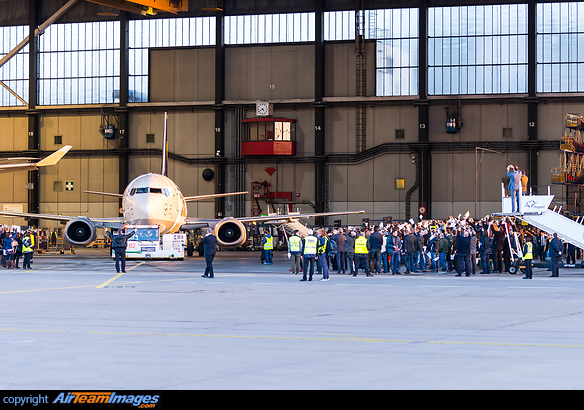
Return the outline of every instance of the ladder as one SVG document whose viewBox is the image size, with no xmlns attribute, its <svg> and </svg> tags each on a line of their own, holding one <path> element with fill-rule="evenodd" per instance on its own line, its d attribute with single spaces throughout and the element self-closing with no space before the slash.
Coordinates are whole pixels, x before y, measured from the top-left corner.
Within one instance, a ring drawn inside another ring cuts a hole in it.
<svg viewBox="0 0 584 410">
<path fill-rule="evenodd" d="M 367 90 L 367 84 L 366 80 L 367 74 L 367 60 L 365 38 L 365 11 L 362 1 L 356 0 L 355 19 L 355 36 L 356 70 L 356 96 L 362 97 L 366 96 Z M 366 107 L 362 104 L 358 104 L 356 108 L 356 151 L 359 152 L 366 150 Z"/>
<path fill-rule="evenodd" d="M 262 187 L 263 189 L 263 184 L 260 182 L 253 181 L 252 183 L 251 202 L 252 205 L 251 216 L 257 216 L 261 215 L 262 209 L 259 204 L 260 190 Z"/>
</svg>

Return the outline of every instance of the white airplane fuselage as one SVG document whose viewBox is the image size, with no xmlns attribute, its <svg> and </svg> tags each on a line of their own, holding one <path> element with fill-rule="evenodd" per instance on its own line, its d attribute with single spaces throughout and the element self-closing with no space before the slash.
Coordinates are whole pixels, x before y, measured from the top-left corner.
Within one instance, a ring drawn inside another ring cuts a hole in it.
<svg viewBox="0 0 584 410">
<path fill-rule="evenodd" d="M 161 174 L 150 173 L 139 176 L 130 182 L 123 193 L 122 203 L 124 222 L 133 225 L 160 225 L 160 235 L 177 232 L 187 216 L 187 208 L 185 199 L 178 186 L 169 178 Z"/>
</svg>

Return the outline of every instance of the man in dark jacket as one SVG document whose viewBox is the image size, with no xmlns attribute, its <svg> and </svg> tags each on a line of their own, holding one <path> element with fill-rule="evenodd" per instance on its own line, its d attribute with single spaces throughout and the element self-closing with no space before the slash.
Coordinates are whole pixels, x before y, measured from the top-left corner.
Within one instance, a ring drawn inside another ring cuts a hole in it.
<svg viewBox="0 0 584 410">
<path fill-rule="evenodd" d="M 352 276 L 355 272 L 355 266 L 354 262 L 355 258 L 355 254 L 354 247 L 356 238 L 356 234 L 354 230 L 346 235 L 346 244 L 345 251 L 346 251 L 348 267 Z"/>
<path fill-rule="evenodd" d="M 456 237 L 456 256 L 458 259 L 458 272 L 456 276 L 462 276 L 463 267 L 464 267 L 466 276 L 470 276 L 472 268 L 471 266 L 470 257 L 471 237 L 468 231 L 464 230 L 466 231 L 459 233 Z"/>
<path fill-rule="evenodd" d="M 208 229 L 205 237 L 199 242 L 199 246 L 203 246 L 206 265 L 206 269 L 202 277 L 209 278 L 214 278 L 213 266 L 212 263 L 216 254 L 216 249 L 217 239 L 215 235 L 213 235 L 213 229 Z"/>
<path fill-rule="evenodd" d="M 121 228 L 114 236 L 109 231 L 105 231 L 112 241 L 111 246 L 114 251 L 115 255 L 115 263 L 116 271 L 120 274 L 120 262 L 121 264 L 121 272 L 125 273 L 126 250 L 128 238 L 132 236 L 136 233 L 136 229 L 127 235 L 125 228 Z"/>
<path fill-rule="evenodd" d="M 369 252 L 369 256 L 370 270 L 371 274 L 379 274 L 379 268 L 380 256 L 383 239 L 383 235 L 379 231 L 379 226 L 374 226 L 374 232 L 370 235 L 368 239 L 370 251 Z"/>
<path fill-rule="evenodd" d="M 346 272 L 346 255 L 345 240 L 346 242 L 345 232 L 343 228 L 339 228 L 339 233 L 336 238 L 337 246 L 337 268 L 338 273 L 345 274 Z"/>
<path fill-rule="evenodd" d="M 553 238 L 549 246 L 549 253 L 551 261 L 551 269 L 552 273 L 550 277 L 559 277 L 559 263 L 561 258 L 563 247 L 563 243 L 558 237 L 557 233 L 553 233 Z"/>
<path fill-rule="evenodd" d="M 483 231 L 481 237 L 479 244 L 479 252 L 481 256 L 481 266 L 482 270 L 479 274 L 490 274 L 491 272 L 490 266 L 491 244 L 491 239 L 486 231 Z"/>
<path fill-rule="evenodd" d="M 405 256 L 406 274 L 415 271 L 415 263 L 414 259 L 415 251 L 415 243 L 416 239 L 413 233 L 411 231 L 404 236 L 403 245 L 404 252 Z"/>
</svg>

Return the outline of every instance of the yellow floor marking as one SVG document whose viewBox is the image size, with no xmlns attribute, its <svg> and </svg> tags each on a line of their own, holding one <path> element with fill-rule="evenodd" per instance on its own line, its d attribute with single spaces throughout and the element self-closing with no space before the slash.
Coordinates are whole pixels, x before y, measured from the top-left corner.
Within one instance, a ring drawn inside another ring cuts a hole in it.
<svg viewBox="0 0 584 410">
<path fill-rule="evenodd" d="M 115 276 L 104 282 L 98 286 L 97 285 L 98 290 L 100 288 L 104 288 L 104 287 L 109 285 L 109 284 L 117 279 L 126 273 L 127 272 L 120 272 Z M 127 269 L 127 271 L 129 271 L 145 263 L 145 261 L 143 261 Z"/>
<path fill-rule="evenodd" d="M 48 288 L 28 289 L 22 290 L 6 291 L 0 292 L 0 294 L 22 293 L 39 291 L 54 290 L 75 289 L 83 288 L 87 288 L 89 287 L 93 288 L 95 287 L 94 283 L 93 285 L 86 285 L 74 286 L 66 287 Z"/>
<path fill-rule="evenodd" d="M 31 332 L 50 333 L 67 333 L 67 331 L 53 330 L 38 330 L 32 329 L 34 330 L 26 329 L 0 329 L 0 331 L 5 332 L 3 331 L 12 332 Z"/>
<path fill-rule="evenodd" d="M 220 335 L 200 334 L 163 333 L 149 332 L 112 332 L 86 331 L 85 334 L 108 335 L 131 336 L 153 336 L 176 337 L 220 338 L 250 339 L 281 340 L 331 341 L 354 342 L 381 343 L 391 343 L 410 344 L 414 343 L 427 344 L 466 345 L 474 345 L 518 347 L 543 347 L 566 348 L 584 348 L 584 345 L 539 344 L 529 343 L 507 343 L 485 342 L 468 342 L 438 341 L 422 341 L 418 342 L 409 340 L 395 340 L 359 337 L 350 337 L 345 336 L 337 338 L 333 337 L 287 337 L 265 336 Z M 6 329 L 0 328 L 0 332 L 27 332 L 50 333 L 69 333 L 69 331 L 57 330 L 17 329 Z"/>
</svg>

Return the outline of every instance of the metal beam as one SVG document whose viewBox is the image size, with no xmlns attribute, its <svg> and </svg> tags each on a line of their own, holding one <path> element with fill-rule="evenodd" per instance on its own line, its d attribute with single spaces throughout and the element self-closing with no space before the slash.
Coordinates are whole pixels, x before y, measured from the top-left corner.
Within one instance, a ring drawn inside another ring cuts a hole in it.
<svg viewBox="0 0 584 410">
<path fill-rule="evenodd" d="M 225 33 L 224 24 L 225 18 L 222 10 L 215 13 L 216 19 L 216 34 L 215 57 L 215 103 L 213 107 L 215 114 L 215 157 L 218 161 L 216 171 L 216 193 L 226 193 L 227 166 L 225 162 L 225 108 L 223 103 L 225 99 Z M 215 214 L 216 218 L 221 218 L 225 217 L 225 197 L 215 198 Z"/>
<path fill-rule="evenodd" d="M 327 176 L 325 158 L 325 107 L 323 100 L 325 93 L 325 75 L 324 20 L 324 0 L 317 0 L 315 3 L 315 70 L 314 74 L 315 82 L 314 120 L 315 156 L 319 159 L 314 161 L 315 171 L 315 212 L 321 213 L 325 212 L 327 195 L 325 191 L 327 185 L 326 180 Z M 315 219 L 315 225 L 325 225 L 325 217 L 319 217 Z"/>
<path fill-rule="evenodd" d="M 5 82 L 0 81 L 0 85 L 6 89 L 9 92 L 16 98 L 20 101 L 25 105 L 28 105 L 28 103 L 24 100 L 15 92 L 4 83 Z"/>
<path fill-rule="evenodd" d="M 427 102 L 428 95 L 427 86 L 427 40 L 428 4 L 427 0 L 420 0 L 419 9 L 419 66 L 421 67 L 419 71 L 419 84 L 418 121 L 419 125 L 418 132 L 418 141 L 426 144 L 429 140 L 429 129 L 430 125 L 429 116 L 429 106 Z M 432 214 L 431 177 L 432 173 L 431 150 L 427 148 L 418 152 L 418 159 L 416 164 L 418 180 L 418 204 L 426 209 L 425 217 L 430 219 Z"/>
<path fill-rule="evenodd" d="M 70 0 L 62 7 L 34 31 L 34 35 L 38 36 L 44 32 L 48 26 L 49 26 L 58 19 L 64 14 L 79 1 L 77 0 Z M 0 60 L 0 68 L 4 65 L 15 55 L 20 51 L 29 43 L 30 39 L 30 34 L 20 43 L 1 59 Z"/>
<path fill-rule="evenodd" d="M 149 10 L 147 7 L 136 4 L 125 2 L 121 0 L 86 0 L 89 2 L 109 7 L 128 12 L 145 16 L 155 14 L 154 10 Z"/>
<path fill-rule="evenodd" d="M 40 14 L 41 0 L 29 0 L 29 38 L 31 38 L 29 50 L 29 100 L 27 113 L 28 121 L 28 149 L 36 152 L 36 156 L 40 158 L 38 154 L 40 150 L 40 125 L 39 114 L 36 110 L 37 98 L 38 56 L 38 50 L 37 37 L 34 33 L 38 27 Z M 28 190 L 28 212 L 35 213 L 40 213 L 40 175 L 39 170 L 28 171 Z M 38 226 L 38 219 L 31 219 L 28 226 Z"/>
</svg>

